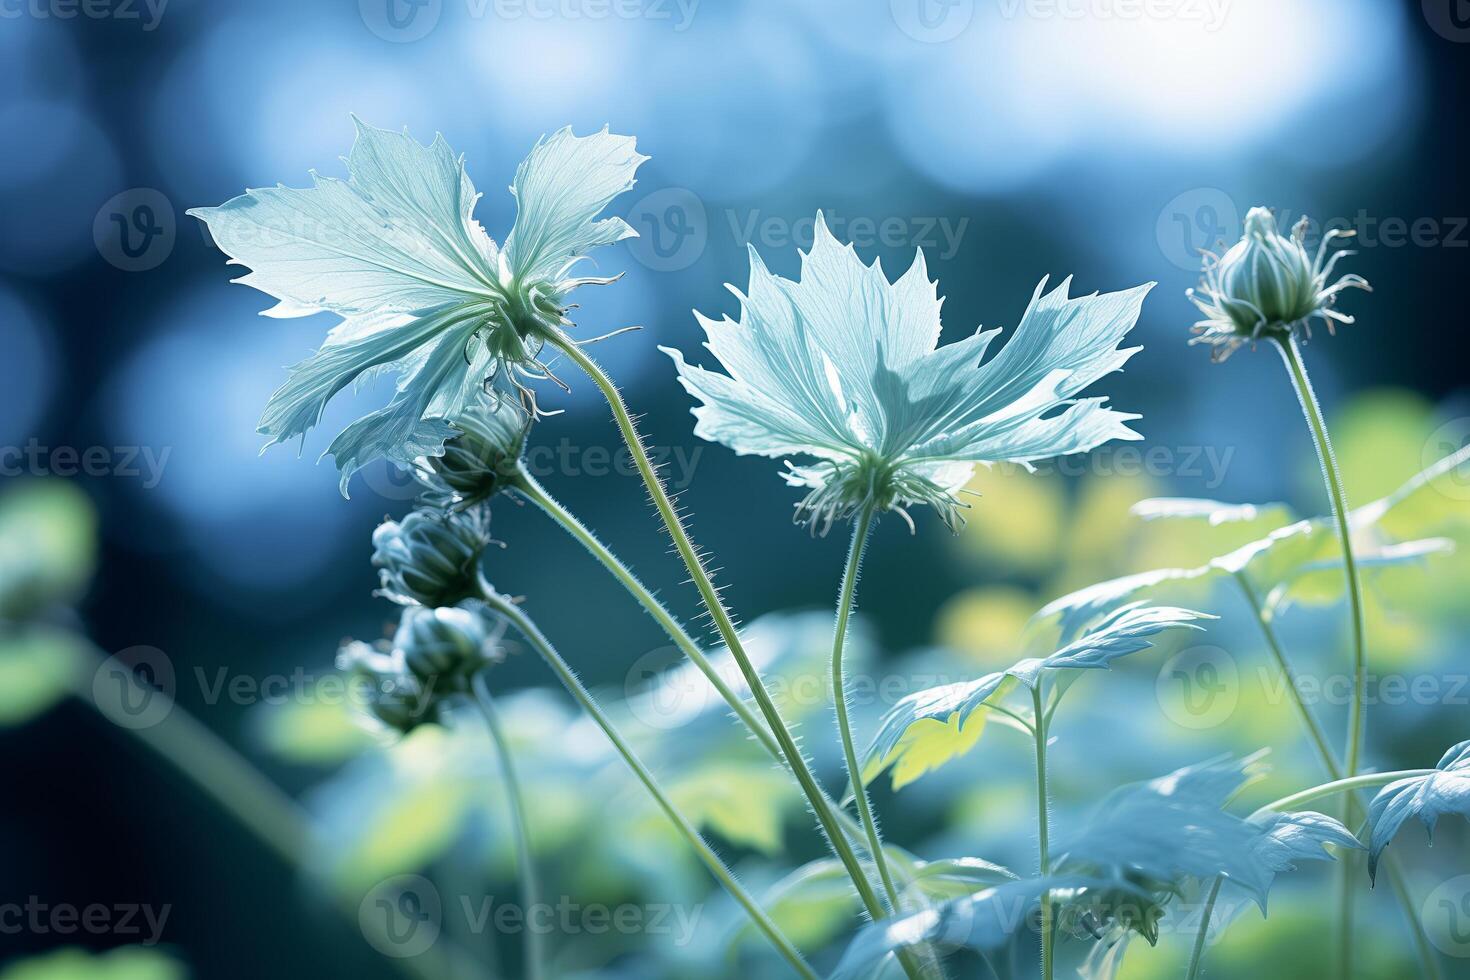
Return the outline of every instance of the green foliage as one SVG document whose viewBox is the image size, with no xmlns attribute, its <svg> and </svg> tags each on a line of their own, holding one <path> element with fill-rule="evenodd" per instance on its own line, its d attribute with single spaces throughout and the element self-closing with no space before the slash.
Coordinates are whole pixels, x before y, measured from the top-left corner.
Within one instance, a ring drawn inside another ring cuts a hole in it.
<svg viewBox="0 0 1470 980">
<path fill-rule="evenodd" d="M 135 947 L 121 947 L 104 953 L 92 953 L 81 949 L 65 948 L 15 962 L 0 971 L 0 980 L 184 980 L 188 975 L 182 964 L 166 953 L 155 948 Z"/>
<path fill-rule="evenodd" d="M 50 605 L 70 603 L 79 597 L 91 576 L 95 559 L 95 514 L 86 496 L 73 484 L 52 480 L 22 482 L 0 495 L 0 619 L 22 619 Z"/>
</svg>

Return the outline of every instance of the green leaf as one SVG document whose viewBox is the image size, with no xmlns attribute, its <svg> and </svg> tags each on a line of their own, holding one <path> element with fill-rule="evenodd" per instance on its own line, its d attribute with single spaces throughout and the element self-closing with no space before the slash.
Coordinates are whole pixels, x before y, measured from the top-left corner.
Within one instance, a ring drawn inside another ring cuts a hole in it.
<svg viewBox="0 0 1470 980">
<path fill-rule="evenodd" d="M 1333 818 L 1317 813 L 1265 813 L 1246 820 L 1224 811 L 1223 806 L 1260 772 L 1257 755 L 1236 760 L 1226 758 L 1180 769 L 1163 777 L 1119 788 L 1107 797 L 1079 830 L 1058 838 L 1058 871 L 1134 882 L 1161 896 L 1178 892 L 1185 883 L 1206 881 L 1218 876 L 1246 891 L 1265 912 L 1268 893 L 1278 873 L 1293 869 L 1296 861 L 1329 859 L 1325 846 L 1361 847 L 1349 830 Z"/>
<path fill-rule="evenodd" d="M 1369 821 L 1371 828 L 1369 863 L 1370 875 L 1375 875 L 1381 853 L 1409 817 L 1417 817 L 1431 836 L 1440 815 L 1457 814 L 1470 821 L 1470 739 L 1451 747 L 1441 759 L 1433 773 L 1399 780 L 1389 784 L 1379 791 L 1370 805 Z"/>
<path fill-rule="evenodd" d="M 188 973 L 176 959 L 155 948 L 127 946 L 98 954 L 76 948 L 64 948 L 14 962 L 0 972 L 0 980 L 184 980 Z"/>
<path fill-rule="evenodd" d="M 761 897 L 761 903 L 781 930 L 798 948 L 819 949 L 850 928 L 854 917 L 862 912 L 861 903 L 844 866 L 835 857 L 815 860 L 799 867 L 772 886 Z M 731 936 L 731 946 L 746 943 L 765 943 L 764 938 L 746 918 Z"/>
<path fill-rule="evenodd" d="M 671 783 L 668 788 L 669 796 L 679 810 L 696 826 L 712 831 L 733 844 L 749 847 L 769 855 L 780 853 L 782 846 L 782 815 L 796 800 L 790 779 L 764 762 L 748 765 L 730 763 L 706 766 Z"/>
<path fill-rule="evenodd" d="M 885 715 L 865 757 L 864 779 L 870 781 L 887 767 L 894 766 L 893 785 L 896 790 L 973 748 L 982 732 L 986 715 L 980 709 L 993 707 L 1019 684 L 1034 689 L 1044 671 L 1108 669 L 1115 660 L 1151 647 L 1149 638 L 1171 628 L 1202 629 L 1195 621 L 1216 617 L 1186 609 L 1133 603 L 1119 608 L 1096 622 L 1088 633 L 1044 658 L 1025 658 L 1003 671 L 988 674 L 974 681 L 953 683 L 916 692 L 898 701 Z"/>
<path fill-rule="evenodd" d="M 1018 876 L 1007 868 L 979 858 L 968 857 L 916 863 L 910 875 L 910 889 L 930 900 L 940 901 L 972 894 L 987 887 L 1017 880 Z"/>
<path fill-rule="evenodd" d="M 52 603 L 70 603 L 81 594 L 92 574 L 95 558 L 96 517 L 88 497 L 72 484 L 57 480 L 30 480 L 22 483 L 0 496 L 0 619 L 21 619 Z"/>
<path fill-rule="evenodd" d="M 1346 586 L 1342 575 L 1323 574 L 1342 567 L 1335 523 L 1329 518 L 1315 518 L 1292 523 L 1196 567 L 1155 569 L 1097 583 L 1055 599 L 1038 612 L 1038 618 L 1059 617 L 1063 632 L 1119 603 L 1171 582 L 1206 579 L 1223 573 L 1245 575 L 1275 609 L 1293 601 L 1324 603 L 1340 601 Z M 1356 558 L 1366 572 L 1382 572 L 1453 550 L 1454 542 L 1444 537 L 1417 538 L 1413 536 L 1470 527 L 1470 511 L 1461 488 L 1448 484 L 1470 459 L 1469 446 L 1422 470 L 1392 494 L 1351 511 L 1349 517 Z M 1252 514 L 1286 513 L 1280 505 L 1229 505 L 1213 501 L 1163 498 L 1142 501 L 1134 510 L 1146 519 L 1200 519 L 1223 526 Z"/>
<path fill-rule="evenodd" d="M 34 626 L 16 630 L 0 629 L 0 727 L 18 726 L 43 713 L 74 690 L 76 676 L 82 668 L 86 654 L 85 642 L 68 632 L 48 627 Z"/>
<path fill-rule="evenodd" d="M 319 697 L 270 706 L 256 718 L 256 735 L 266 750 L 288 762 L 313 765 L 330 765 L 342 762 L 371 747 L 375 743 L 372 735 L 364 728 L 352 707 L 344 702 Z"/>
</svg>

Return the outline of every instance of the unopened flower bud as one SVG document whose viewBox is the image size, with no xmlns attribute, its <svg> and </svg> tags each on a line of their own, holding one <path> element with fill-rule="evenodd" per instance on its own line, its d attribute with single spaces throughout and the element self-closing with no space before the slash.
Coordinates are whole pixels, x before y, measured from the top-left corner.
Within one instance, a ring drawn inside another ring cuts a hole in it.
<svg viewBox="0 0 1470 980">
<path fill-rule="evenodd" d="M 436 692 L 447 693 L 467 690 L 469 677 L 496 658 L 496 650 L 484 617 L 477 611 L 460 607 L 442 607 L 438 608 L 410 607 L 404 610 L 394 641 L 396 648 L 401 651 L 406 668 L 423 684 L 432 685 Z"/>
<path fill-rule="evenodd" d="M 1206 317 L 1194 325 L 1195 342 L 1213 346 L 1215 360 L 1222 360 L 1243 344 L 1263 339 L 1286 339 L 1299 329 L 1306 330 L 1312 317 L 1323 320 L 1331 332 L 1336 323 L 1352 323 L 1354 319 L 1332 309 L 1338 293 L 1347 288 L 1371 289 L 1362 276 L 1346 275 L 1329 285 L 1328 281 L 1338 260 L 1352 251 L 1328 251 L 1334 239 L 1351 236 L 1352 232 L 1334 229 L 1325 233 L 1314 258 L 1304 244 L 1310 221 L 1303 216 L 1289 237 L 1279 234 L 1273 213 L 1259 206 L 1248 213 L 1243 238 L 1220 257 L 1207 253 L 1201 286 L 1188 294 Z"/>
<path fill-rule="evenodd" d="M 509 485 L 516 477 L 531 417 L 512 398 L 487 396 L 463 415 L 452 420 L 460 434 L 445 443 L 443 456 L 420 458 L 416 476 L 427 488 L 424 500 L 431 504 L 456 508 L 468 507 L 486 500 Z"/>
<path fill-rule="evenodd" d="M 373 563 L 380 571 L 381 593 L 393 601 L 406 605 L 417 603 L 429 607 L 450 606 L 475 594 L 479 556 L 488 542 L 488 515 L 478 509 L 452 514 L 415 510 L 400 522 L 386 521 L 375 530 Z"/>
</svg>

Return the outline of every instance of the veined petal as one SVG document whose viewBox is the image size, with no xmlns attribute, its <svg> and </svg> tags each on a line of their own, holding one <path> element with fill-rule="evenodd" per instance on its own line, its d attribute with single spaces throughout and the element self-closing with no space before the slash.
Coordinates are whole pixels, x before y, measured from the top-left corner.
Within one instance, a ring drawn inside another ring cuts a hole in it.
<svg viewBox="0 0 1470 980">
<path fill-rule="evenodd" d="M 702 403 L 692 410 L 697 420 L 695 433 L 702 438 L 723 443 L 739 453 L 778 457 L 790 454 L 808 454 L 831 458 L 841 454 L 840 445 L 826 432 L 776 398 L 743 381 L 688 364 L 678 350 L 660 347 L 675 360 L 680 384 Z"/>
<path fill-rule="evenodd" d="M 345 387 L 368 372 L 404 359 L 427 345 L 452 325 L 469 317 L 463 307 L 445 306 L 398 324 L 378 318 L 349 321 L 338 327 L 345 332 L 329 337 L 329 342 L 310 357 L 292 366 L 287 381 L 271 396 L 257 430 L 271 437 L 270 445 L 301 435 L 318 423 L 329 401 Z"/>
<path fill-rule="evenodd" d="M 459 433 L 443 416 L 426 416 L 440 388 L 458 386 L 468 369 L 463 352 L 465 337 L 456 330 L 441 338 L 415 373 L 403 383 L 388 405 L 353 422 L 334 439 L 327 451 L 335 460 L 340 472 L 340 485 L 343 496 L 348 496 L 348 483 L 355 472 L 374 460 L 384 458 L 408 468 L 419 457 L 442 456 L 445 441 Z"/>
<path fill-rule="evenodd" d="M 235 262 L 252 270 L 239 281 L 285 301 L 277 315 L 323 309 L 346 315 L 374 311 L 410 312 L 493 292 L 492 246 L 470 216 L 477 196 L 462 164 L 440 136 L 426 148 L 405 134 L 370 128 L 358 122 L 358 135 L 347 161 L 351 176 L 345 181 L 314 174 L 312 188 L 275 187 L 250 190 L 220 206 L 188 211 L 206 222 L 216 244 Z"/>
<path fill-rule="evenodd" d="M 520 165 L 511 189 L 517 200 L 517 219 L 504 248 L 512 274 L 521 280 L 558 282 L 571 265 L 593 248 L 638 234 L 620 218 L 595 219 L 617 195 L 633 187 L 635 171 L 648 157 L 635 152 L 636 139 L 603 131 L 586 137 L 575 137 L 568 126 L 540 140 Z"/>
<path fill-rule="evenodd" d="M 1014 335 L 996 356 L 973 372 L 959 375 L 945 402 L 936 403 L 928 432 L 914 442 L 913 456 L 957 456 L 977 461 L 1011 459 L 1022 461 L 1087 450 L 1111 438 L 1138 438 L 1121 423 L 1135 417 L 1103 409 L 1099 400 L 1078 403 L 1092 408 L 1072 409 L 1054 418 L 1070 424 L 1086 424 L 1092 431 L 1067 440 L 1057 425 L 1033 424 L 1061 405 L 1070 405 L 1073 397 L 1099 378 L 1118 369 L 1141 347 L 1118 349 L 1117 345 L 1136 322 L 1150 284 L 1123 291 L 1068 299 L 1070 278 L 1048 294 L 1042 282 Z M 1012 443 L 1041 453 L 1032 456 L 982 455 L 1002 452 Z M 1045 452 L 1047 436 L 1057 439 L 1058 450 Z"/>
</svg>

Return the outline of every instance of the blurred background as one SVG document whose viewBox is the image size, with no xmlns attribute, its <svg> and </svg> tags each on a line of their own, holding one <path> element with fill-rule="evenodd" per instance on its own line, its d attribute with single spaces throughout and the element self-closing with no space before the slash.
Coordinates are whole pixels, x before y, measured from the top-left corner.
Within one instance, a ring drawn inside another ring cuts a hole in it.
<svg viewBox="0 0 1470 980">
<path fill-rule="evenodd" d="M 241 286 L 187 208 L 220 203 L 247 188 L 343 174 L 354 114 L 464 153 L 487 232 L 502 239 L 515 213 L 506 185 L 536 137 L 564 125 L 634 134 L 651 160 L 615 207 L 643 236 L 596 256 L 617 285 L 578 292 L 585 335 L 642 325 L 595 348 L 636 409 L 741 617 L 765 624 L 778 647 L 818 676 L 846 536 L 813 539 L 788 521 L 795 498 L 773 464 L 695 441 L 686 398 L 656 343 L 696 352 L 694 310 L 732 314 L 753 244 L 773 270 L 793 276 L 819 207 L 836 233 L 896 276 L 921 247 L 945 300 L 945 340 L 1016 322 L 1041 277 L 1074 276 L 1078 293 L 1158 281 L 1133 337 L 1146 348 L 1103 388 L 1147 437 L 1036 474 L 983 473 L 967 528 L 953 536 L 929 515 L 881 526 L 863 579 L 863 648 L 874 669 L 973 677 L 1025 654 L 1024 620 L 1061 592 L 1116 574 L 1208 558 L 1224 545 L 1131 520 L 1134 501 L 1161 493 L 1289 504 L 1303 515 L 1324 510 L 1317 465 L 1278 357 L 1244 350 L 1222 366 L 1186 344 L 1201 250 L 1235 239 L 1252 204 L 1358 231 L 1358 255 L 1345 263 L 1375 286 L 1343 304 L 1360 322 L 1305 349 L 1357 503 L 1381 496 L 1470 436 L 1461 299 L 1470 251 L 1462 97 L 1470 78 L 1470 24 L 1456 0 L 1180 0 L 1142 6 L 1086 0 L 750 0 L 344 0 L 226 4 L 178 0 L 18 1 L 0 9 L 0 459 L 8 561 L 48 563 L 64 631 L 10 638 L 0 733 L 9 803 L 0 813 L 0 902 L 170 909 L 153 952 L 21 960 L 67 946 L 98 952 L 151 938 L 117 929 L 0 928 L 0 960 L 18 976 L 395 976 L 395 964 L 209 799 L 78 700 L 47 697 L 46 667 L 87 635 L 101 652 L 151 664 L 186 709 L 320 817 L 322 866 L 361 893 L 396 874 L 425 873 L 443 898 L 514 894 L 492 764 L 473 727 L 386 750 L 310 693 L 345 637 L 380 638 L 395 615 L 373 592 L 369 534 L 380 519 L 407 511 L 414 489 L 399 473 L 370 469 L 342 500 L 331 464 L 314 465 L 334 430 L 388 389 L 343 396 L 302 449 L 260 452 L 255 420 L 289 365 L 319 345 L 328 321 L 259 318 L 271 299 Z M 531 656 L 499 669 L 513 728 L 532 764 L 552 891 L 588 902 L 708 902 L 701 938 L 582 935 L 565 940 L 560 971 L 646 976 L 741 968 L 724 946 L 735 919 Z M 1194 601 L 1225 616 L 1210 638 L 1238 668 L 1230 711 L 1201 727 L 1171 710 L 1158 679 L 1169 650 L 1080 687 L 1054 751 L 1060 820 L 1115 786 L 1227 751 L 1275 747 L 1262 801 L 1316 780 L 1291 709 L 1266 691 L 1257 632 L 1237 600 L 1205 594 Z M 497 507 L 491 577 L 522 596 L 589 682 L 615 702 L 672 660 L 655 625 L 538 512 L 505 501 Z M 1437 678 L 1436 697 L 1375 703 L 1369 722 L 1374 767 L 1425 767 L 1468 732 L 1465 689 L 1468 559 L 1461 554 L 1387 584 L 1371 623 L 1376 667 Z M 577 383 L 535 435 L 537 475 L 692 622 L 698 610 L 592 386 Z M 1032 846 L 1029 748 L 1000 732 L 952 768 L 877 800 L 889 833 L 925 857 L 968 854 L 1027 868 Z M 706 747 L 701 768 L 661 761 L 748 879 L 767 884 L 819 846 L 781 779 Z M 1294 975 L 1325 929 L 1326 871 L 1298 875 L 1266 924 L 1245 912 L 1215 965 L 1223 976 Z M 1400 844 L 1421 896 L 1470 867 L 1465 827 L 1447 821 L 1430 852 L 1411 831 Z M 1343 650 L 1340 607 L 1295 611 L 1282 628 L 1310 672 Z M 1362 925 L 1383 976 L 1404 975 L 1399 920 L 1378 892 Z M 813 699 L 802 728 L 833 787 L 839 770 L 828 709 Z M 1124 975 L 1175 976 L 1182 942 L 1132 951 Z M 515 975 L 516 940 L 469 931 L 453 938 Z M 858 730 L 870 733 L 883 703 L 858 704 Z M 805 924 L 818 939 L 840 927 L 841 914 Z"/>
</svg>

